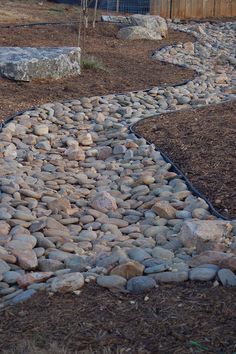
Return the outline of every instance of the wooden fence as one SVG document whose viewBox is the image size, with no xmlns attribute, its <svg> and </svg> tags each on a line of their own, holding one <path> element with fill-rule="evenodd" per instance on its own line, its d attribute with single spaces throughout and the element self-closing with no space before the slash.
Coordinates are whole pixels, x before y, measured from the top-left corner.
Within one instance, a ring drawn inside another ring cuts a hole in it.
<svg viewBox="0 0 236 354">
<path fill-rule="evenodd" d="M 232 17 L 236 16 L 236 0 L 150 0 L 150 13 L 153 15 L 159 15 L 163 17 L 170 18 L 178 18 L 182 19 L 187 18 L 196 18 L 219 17 Z"/>
</svg>

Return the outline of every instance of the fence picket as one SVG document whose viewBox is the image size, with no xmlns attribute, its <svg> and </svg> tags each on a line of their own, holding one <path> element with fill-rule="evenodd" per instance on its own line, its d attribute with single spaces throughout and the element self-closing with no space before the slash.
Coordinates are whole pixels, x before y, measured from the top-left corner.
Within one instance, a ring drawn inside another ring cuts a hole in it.
<svg viewBox="0 0 236 354">
<path fill-rule="evenodd" d="M 219 17 L 232 17 L 236 16 L 236 0 L 171 0 L 150 0 L 150 13 L 154 15 L 158 15 L 164 17 L 170 17 L 170 13 L 172 18 L 196 18 Z"/>
</svg>

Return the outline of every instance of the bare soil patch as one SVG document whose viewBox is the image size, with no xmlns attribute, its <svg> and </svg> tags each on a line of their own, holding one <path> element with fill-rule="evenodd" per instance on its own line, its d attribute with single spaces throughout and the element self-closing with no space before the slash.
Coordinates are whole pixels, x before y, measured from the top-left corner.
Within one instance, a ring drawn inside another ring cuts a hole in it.
<svg viewBox="0 0 236 354">
<path fill-rule="evenodd" d="M 223 214 L 227 217 L 236 217 L 236 194 L 235 190 L 236 182 L 236 159 L 235 150 L 236 128 L 236 101 L 232 102 L 195 109 L 179 111 L 174 113 L 164 114 L 143 120 L 135 125 L 135 131 L 153 143 L 171 158 L 184 172 L 196 188 L 209 198 L 215 207 Z"/>
<path fill-rule="evenodd" d="M 0 119 L 4 119 L 5 117 L 18 111 L 30 108 L 32 106 L 52 101 L 61 101 L 69 99 L 78 98 L 82 96 L 94 96 L 126 91 L 141 90 L 154 86 L 166 84 L 171 85 L 190 79 L 194 76 L 194 72 L 177 66 L 153 61 L 149 57 L 153 51 L 165 45 L 170 45 L 176 42 L 184 42 L 192 40 L 192 37 L 184 33 L 170 30 L 168 39 L 161 41 L 143 41 L 128 42 L 116 39 L 116 34 L 119 27 L 109 24 L 98 23 L 95 29 L 89 28 L 86 33 L 85 51 L 86 55 L 93 56 L 104 65 L 105 70 L 99 70 L 89 69 L 83 70 L 80 76 L 56 80 L 35 80 L 31 82 L 15 82 L 4 78 L 0 78 L 0 89 L 1 93 L 0 106 Z M 77 25 L 60 26 L 46 26 L 11 28 L 0 28 L 0 46 L 78 46 L 78 29 Z M 82 36 L 80 45 L 83 46 L 83 36 Z"/>
<path fill-rule="evenodd" d="M 34 353 L 42 353 L 42 349 L 48 349 L 53 342 L 61 349 L 66 348 L 64 353 L 129 353 L 133 354 L 142 353 L 184 354 L 195 353 L 233 354 L 236 349 L 235 333 L 236 313 L 235 297 L 236 289 L 219 287 L 214 288 L 211 283 L 188 283 L 173 285 L 163 285 L 150 293 L 135 296 L 130 294 L 112 293 L 97 286 L 90 284 L 83 288 L 80 295 L 70 294 L 50 296 L 44 293 L 38 293 L 27 303 L 5 310 L 0 316 L 0 353 L 9 353 L 10 348 L 15 350 L 11 353 L 18 353 L 17 348 L 22 341 L 33 341 L 38 349 Z M 24 354 L 34 354 L 26 350 Z"/>
<path fill-rule="evenodd" d="M 65 4 L 57 4 L 43 0 L 1 0 L 0 5 L 0 24 L 6 24 L 13 23 L 17 24 L 39 22 L 44 22 L 48 21 L 53 22 L 62 21 L 66 22 L 69 18 L 71 21 L 72 17 L 74 20 L 78 19 L 78 6 L 72 6 Z"/>
</svg>

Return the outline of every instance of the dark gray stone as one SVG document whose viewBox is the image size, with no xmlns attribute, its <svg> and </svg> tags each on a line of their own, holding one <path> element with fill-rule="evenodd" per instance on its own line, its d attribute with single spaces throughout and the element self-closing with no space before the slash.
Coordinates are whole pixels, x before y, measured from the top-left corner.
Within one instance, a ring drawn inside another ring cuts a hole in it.
<svg viewBox="0 0 236 354">
<path fill-rule="evenodd" d="M 27 300 L 31 297 L 36 293 L 36 291 L 32 289 L 28 290 L 27 290 L 17 295 L 12 299 L 11 298 L 10 303 L 14 305 L 18 303 L 23 302 Z"/>
<path fill-rule="evenodd" d="M 180 271 L 174 272 L 166 271 L 168 272 L 164 272 L 153 274 L 151 275 L 153 279 L 155 279 L 156 282 L 165 283 L 180 282 L 187 281 L 188 279 L 188 272 L 186 271 Z"/>
<path fill-rule="evenodd" d="M 195 281 L 209 281 L 214 279 L 216 275 L 217 271 L 217 269 L 206 267 L 198 267 L 191 269 L 189 272 L 189 279 Z"/>
<path fill-rule="evenodd" d="M 88 266 L 87 262 L 80 256 L 76 255 L 72 255 L 72 256 L 68 258 L 64 261 L 66 268 L 68 268 L 74 271 L 79 272 L 84 271 L 86 270 L 86 266 Z"/>
<path fill-rule="evenodd" d="M 221 283 L 225 286 L 232 286 L 236 287 L 236 275 L 229 269 L 220 269 L 218 273 L 218 277 Z"/>
<path fill-rule="evenodd" d="M 149 290 L 155 287 L 156 285 L 156 283 L 154 279 L 148 276 L 136 276 L 138 277 L 131 278 L 127 283 L 127 290 L 133 293 L 141 293 L 145 291 Z"/>
</svg>

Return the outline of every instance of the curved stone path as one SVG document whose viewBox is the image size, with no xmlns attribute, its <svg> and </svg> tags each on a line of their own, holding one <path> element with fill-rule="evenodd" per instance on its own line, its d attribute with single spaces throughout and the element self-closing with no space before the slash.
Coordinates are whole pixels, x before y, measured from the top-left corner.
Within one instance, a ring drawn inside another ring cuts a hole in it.
<svg viewBox="0 0 236 354">
<path fill-rule="evenodd" d="M 86 282 L 93 281 L 106 288 L 118 288 L 133 292 L 140 292 L 157 286 L 162 282 L 174 282 L 190 280 L 214 280 L 215 284 L 236 285 L 236 221 L 227 222 L 220 220 L 211 215 L 205 202 L 191 194 L 183 180 L 170 170 L 170 164 L 166 163 L 155 148 L 129 132 L 128 125 L 142 118 L 158 113 L 228 100 L 235 98 L 234 78 L 235 70 L 234 43 L 235 23 L 214 24 L 169 25 L 175 28 L 195 34 L 196 42 L 165 48 L 154 54 L 156 59 L 194 67 L 199 74 L 193 81 L 181 86 L 162 88 L 155 87 L 149 91 L 78 99 L 62 103 L 49 103 L 20 115 L 5 125 L 0 134 L 0 275 L 0 308 L 29 298 L 36 290 L 45 289 L 51 292 L 78 291 Z"/>
</svg>

